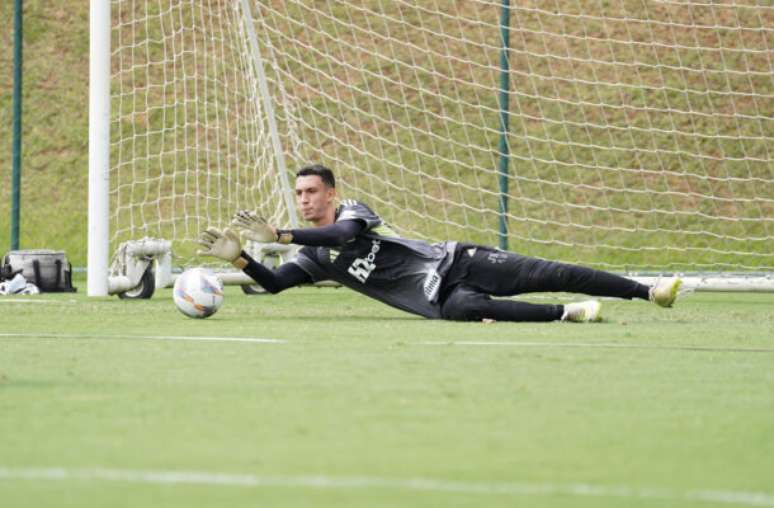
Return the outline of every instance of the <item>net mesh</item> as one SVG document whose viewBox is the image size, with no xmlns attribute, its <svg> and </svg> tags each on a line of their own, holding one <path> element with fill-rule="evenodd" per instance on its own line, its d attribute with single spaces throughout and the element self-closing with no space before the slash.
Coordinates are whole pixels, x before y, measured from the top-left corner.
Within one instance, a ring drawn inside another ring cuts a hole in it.
<svg viewBox="0 0 774 508">
<path fill-rule="evenodd" d="M 335 169 L 340 195 L 366 202 L 403 235 L 431 240 L 452 239 L 498 245 L 501 203 L 507 195 L 508 248 L 522 253 L 617 270 L 770 272 L 774 266 L 774 143 L 774 7 L 763 3 L 618 0 L 520 1 L 511 6 L 508 59 L 508 189 L 504 193 L 500 181 L 502 6 L 500 1 L 228 1 L 114 1 L 111 143 L 111 226 L 113 242 L 148 235 L 173 239 L 176 253 L 185 254 L 200 230 L 210 224 L 222 227 L 238 208 L 253 208 L 279 225 L 288 225 L 290 217 L 282 197 L 277 157 L 270 140 L 269 124 L 257 81 L 258 62 L 262 60 L 282 150 L 290 171 L 314 161 Z M 261 58 L 257 58 L 248 40 L 254 32 Z"/>
</svg>

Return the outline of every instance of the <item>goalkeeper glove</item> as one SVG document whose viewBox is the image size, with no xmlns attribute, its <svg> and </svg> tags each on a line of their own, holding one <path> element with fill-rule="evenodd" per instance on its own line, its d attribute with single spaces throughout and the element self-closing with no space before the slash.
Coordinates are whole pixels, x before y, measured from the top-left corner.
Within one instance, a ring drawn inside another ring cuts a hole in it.
<svg viewBox="0 0 774 508">
<path fill-rule="evenodd" d="M 247 210 L 241 210 L 235 214 L 232 220 L 232 226 L 241 229 L 244 237 L 253 241 L 263 243 L 277 242 L 285 244 L 290 243 L 292 236 L 289 232 L 284 231 L 280 231 L 267 223 L 262 217 L 258 216 L 255 212 Z"/>
<path fill-rule="evenodd" d="M 210 227 L 201 233 L 200 238 L 198 243 L 204 248 L 197 251 L 197 254 L 203 256 L 210 256 L 219 258 L 229 262 L 233 262 L 239 258 L 241 254 L 241 245 L 239 237 L 233 230 L 226 229 L 222 232 L 216 228 Z"/>
</svg>

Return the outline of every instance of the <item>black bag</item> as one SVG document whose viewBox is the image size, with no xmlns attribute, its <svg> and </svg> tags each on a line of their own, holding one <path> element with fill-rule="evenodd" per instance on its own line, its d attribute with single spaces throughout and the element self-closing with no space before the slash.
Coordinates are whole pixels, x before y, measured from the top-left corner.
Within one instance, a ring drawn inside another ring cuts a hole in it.
<svg viewBox="0 0 774 508">
<path fill-rule="evenodd" d="M 71 278 L 72 267 L 63 251 L 41 250 L 20 250 L 8 252 L 3 259 L 2 267 L 0 271 L 1 278 L 10 279 L 17 273 L 21 273 L 27 281 L 36 285 L 41 292 L 74 292 L 78 289 L 73 287 Z"/>
</svg>

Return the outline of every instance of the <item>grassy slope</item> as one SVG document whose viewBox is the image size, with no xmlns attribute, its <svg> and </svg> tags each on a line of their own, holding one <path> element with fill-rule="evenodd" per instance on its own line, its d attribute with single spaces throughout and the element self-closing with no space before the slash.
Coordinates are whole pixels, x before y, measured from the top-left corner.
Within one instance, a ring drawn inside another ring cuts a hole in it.
<svg viewBox="0 0 774 508">
<path fill-rule="evenodd" d="M 24 3 L 24 83 L 22 206 L 22 248 L 53 248 L 66 250 L 76 265 L 85 265 L 87 188 L 88 182 L 88 3 L 30 1 Z M 11 162 L 11 126 L 13 37 L 12 30 L 3 30 L 0 36 L 0 68 L 7 69 L 0 74 L 0 155 L 0 182 L 10 182 Z M 10 196 L 9 192 L 0 201 L 0 252 L 5 252 L 9 247 Z M 13 1 L 0 4 L 0 22 L 7 27 L 12 27 Z"/>
<path fill-rule="evenodd" d="M 66 480 L 45 482 L 0 479 L 0 497 L 14 506 L 217 506 L 299 506 L 511 506 L 519 499 L 533 506 L 711 506 L 677 498 L 691 491 L 743 491 L 773 494 L 770 481 L 774 468 L 772 343 L 771 295 L 693 295 L 673 310 L 661 310 L 642 302 L 605 302 L 608 321 L 599 325 L 537 324 L 458 324 L 421 320 L 390 309 L 345 290 L 296 289 L 277 297 L 244 297 L 233 287 L 222 310 L 209 321 L 188 320 L 175 311 L 168 291 L 150 301 L 86 300 L 82 294 L 39 297 L 55 303 L 5 303 L 4 333 L 30 333 L 30 338 L 0 338 L 0 467 L 47 467 L 198 471 L 292 477 L 320 474 L 334 479 L 356 477 L 404 479 L 419 477 L 466 484 L 587 485 L 665 490 L 672 500 L 562 495 L 521 496 L 371 488 L 319 488 L 176 486 Z M 287 339 L 282 345 L 130 339 L 125 335 L 238 336 Z M 424 341 L 502 341 L 523 347 L 425 346 Z M 641 345 L 643 349 L 559 347 L 566 343 L 607 343 Z M 707 352 L 675 349 L 677 345 L 716 348 Z M 75 334 L 77 339 L 42 338 L 40 334 Z M 724 349 L 759 347 L 769 352 L 732 352 Z"/>
</svg>

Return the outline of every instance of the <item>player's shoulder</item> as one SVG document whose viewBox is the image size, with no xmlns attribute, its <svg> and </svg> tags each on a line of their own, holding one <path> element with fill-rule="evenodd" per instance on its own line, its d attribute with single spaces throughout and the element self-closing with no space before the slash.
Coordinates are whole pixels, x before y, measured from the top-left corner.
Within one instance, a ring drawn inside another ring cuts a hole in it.
<svg viewBox="0 0 774 508">
<path fill-rule="evenodd" d="M 357 200 L 351 199 L 345 199 L 341 201 L 341 206 L 344 207 L 351 207 L 361 205 L 359 206 L 364 206 L 364 204 Z"/>
<path fill-rule="evenodd" d="M 337 215 L 337 220 L 345 220 L 360 219 L 365 220 L 368 222 L 378 220 L 377 214 L 369 207 L 364 203 L 360 201 L 351 199 L 348 199 L 341 201 Z"/>
<path fill-rule="evenodd" d="M 369 207 L 364 203 L 360 201 L 352 199 L 345 199 L 340 202 L 340 210 L 342 211 L 352 209 L 368 210 L 371 211 L 370 207 Z"/>
<path fill-rule="evenodd" d="M 303 246 L 295 252 L 297 253 L 295 254 L 300 254 L 304 255 L 309 256 L 315 251 L 315 247 L 309 246 Z"/>
<path fill-rule="evenodd" d="M 308 272 L 313 266 L 311 265 L 319 266 L 321 263 L 321 255 L 320 251 L 325 249 L 320 247 L 305 246 L 298 250 L 297 250 L 295 254 L 289 261 L 295 263 Z"/>
<path fill-rule="evenodd" d="M 287 262 L 293 263 L 305 272 L 315 281 L 326 280 L 329 276 L 325 267 L 322 262 L 320 252 L 324 248 L 305 246 L 298 250 L 293 258 Z"/>
</svg>

